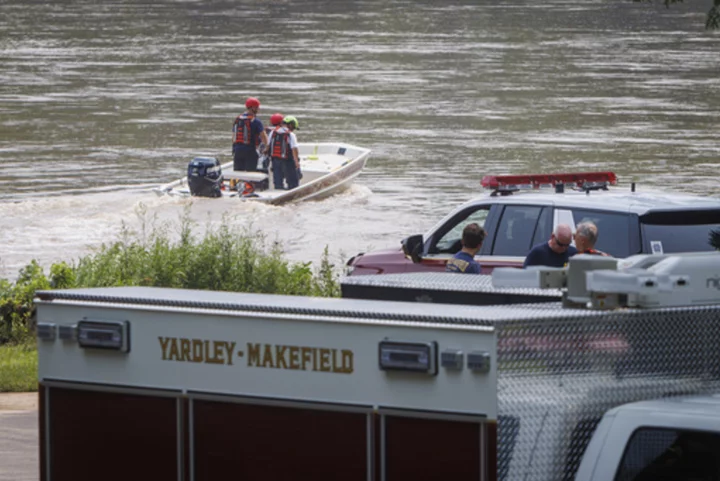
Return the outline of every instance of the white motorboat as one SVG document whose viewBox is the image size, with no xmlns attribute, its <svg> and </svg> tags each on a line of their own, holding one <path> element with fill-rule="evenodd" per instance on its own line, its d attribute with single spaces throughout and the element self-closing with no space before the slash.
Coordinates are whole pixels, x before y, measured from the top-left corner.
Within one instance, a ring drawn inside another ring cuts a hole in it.
<svg viewBox="0 0 720 481">
<path fill-rule="evenodd" d="M 347 188 L 362 170 L 371 152 L 369 149 L 342 143 L 299 143 L 298 147 L 300 158 L 300 168 L 302 175 L 299 186 L 293 189 L 275 189 L 272 180 L 272 173 L 239 171 L 233 171 L 233 162 L 221 164 L 216 157 L 197 157 L 188 164 L 188 176 L 154 189 L 157 194 L 188 197 L 193 196 L 224 198 L 228 197 L 244 200 L 258 201 L 276 205 L 307 200 L 324 198 Z"/>
</svg>

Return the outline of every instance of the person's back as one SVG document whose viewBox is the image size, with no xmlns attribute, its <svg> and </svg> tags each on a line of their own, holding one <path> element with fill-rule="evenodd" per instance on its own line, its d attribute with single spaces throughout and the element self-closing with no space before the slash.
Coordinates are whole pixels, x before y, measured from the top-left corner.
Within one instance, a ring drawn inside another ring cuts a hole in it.
<svg viewBox="0 0 720 481">
<path fill-rule="evenodd" d="M 535 266 L 564 267 L 567 263 L 569 258 L 577 253 L 577 249 L 571 245 L 572 237 L 572 231 L 568 225 L 564 224 L 559 224 L 553 232 L 549 241 L 534 246 L 528 254 L 522 267 Z"/>
<path fill-rule="evenodd" d="M 299 154 L 297 140 L 294 131 L 298 129 L 299 124 L 296 118 L 292 116 L 288 116 L 284 118 L 280 127 L 272 132 L 270 138 L 267 150 L 271 158 L 274 189 L 279 190 L 284 188 L 283 182 L 286 180 L 288 189 L 293 189 L 299 185 Z"/>
<path fill-rule="evenodd" d="M 446 264 L 446 272 L 473 274 L 481 274 L 481 265 L 474 260 L 474 256 L 478 253 L 482 246 L 486 233 L 483 228 L 476 223 L 471 223 L 464 228 L 461 241 L 463 246 L 461 250 L 452 257 Z"/>
<path fill-rule="evenodd" d="M 272 140 L 273 133 L 281 127 L 283 116 L 281 113 L 275 113 L 270 118 L 269 126 L 265 127 L 265 131 L 267 138 L 267 145 L 261 145 L 260 152 L 261 150 L 261 155 L 258 161 L 258 169 L 263 172 L 268 173 L 269 169 L 271 156 L 270 153 L 270 144 Z"/>
<path fill-rule="evenodd" d="M 474 256 L 460 250 L 454 257 L 449 260 L 446 265 L 446 272 L 476 274 L 480 274 L 481 270 L 480 264 L 474 260 Z"/>
<path fill-rule="evenodd" d="M 258 162 L 258 154 L 257 149 L 261 143 L 267 143 L 267 138 L 261 121 L 256 117 L 261 103 L 256 99 L 251 97 L 246 100 L 246 111 L 235 119 L 233 126 L 233 169 L 237 171 L 256 171 Z"/>
</svg>

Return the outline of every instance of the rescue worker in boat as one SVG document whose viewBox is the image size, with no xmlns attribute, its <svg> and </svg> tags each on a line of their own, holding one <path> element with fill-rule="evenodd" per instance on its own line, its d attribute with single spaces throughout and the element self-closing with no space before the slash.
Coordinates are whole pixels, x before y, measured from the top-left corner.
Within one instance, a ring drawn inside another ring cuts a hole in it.
<svg viewBox="0 0 720 481">
<path fill-rule="evenodd" d="M 299 124 L 296 118 L 292 116 L 286 116 L 283 120 L 281 126 L 272 131 L 269 138 L 266 152 L 270 155 L 271 159 L 273 174 L 273 185 L 276 190 L 281 190 L 285 187 L 283 181 L 287 181 L 287 189 L 293 189 L 299 185 L 299 156 L 297 140 L 294 130 L 299 130 Z"/>
<path fill-rule="evenodd" d="M 269 136 L 273 131 L 280 127 L 284 118 L 283 114 L 279 113 L 276 113 L 271 116 L 269 121 L 270 125 L 265 128 L 266 134 Z"/>
<path fill-rule="evenodd" d="M 478 253 L 486 236 L 486 231 L 476 223 L 470 223 L 463 230 L 461 241 L 463 248 L 449 260 L 446 265 L 446 272 L 473 274 L 481 274 L 481 265 L 474 260 L 474 256 Z"/>
<path fill-rule="evenodd" d="M 571 227 L 566 224 L 558 224 L 552 233 L 550 239 L 546 242 L 534 246 L 527 255 L 522 267 L 535 266 L 564 267 L 567 263 L 569 258 L 577 253 L 577 249 L 571 245 L 573 236 Z"/>
<path fill-rule="evenodd" d="M 589 254 L 594 255 L 609 256 L 609 254 L 595 249 L 594 247 L 598 237 L 598 228 L 592 221 L 586 221 L 576 225 L 576 230 L 573 236 L 578 254 Z"/>
<path fill-rule="evenodd" d="M 246 100 L 246 111 L 235 119 L 233 127 L 233 169 L 236 171 L 256 171 L 259 157 L 257 150 L 261 143 L 267 144 L 267 137 L 261 121 L 256 117 L 261 104 L 257 98 L 251 97 Z"/>
<path fill-rule="evenodd" d="M 260 156 L 257 167 L 260 172 L 268 173 L 270 161 L 270 157 L 268 154 L 268 149 L 266 144 L 261 144 L 259 151 L 260 152 Z M 281 126 L 284 116 L 280 113 L 276 113 L 270 116 L 269 126 L 265 127 L 265 132 L 269 140 L 270 134 Z"/>
</svg>

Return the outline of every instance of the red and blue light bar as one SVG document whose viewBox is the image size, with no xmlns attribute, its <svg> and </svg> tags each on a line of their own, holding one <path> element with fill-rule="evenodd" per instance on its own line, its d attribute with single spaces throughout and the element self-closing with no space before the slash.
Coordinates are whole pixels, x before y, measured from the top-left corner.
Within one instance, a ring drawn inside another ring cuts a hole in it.
<svg viewBox="0 0 720 481">
<path fill-rule="evenodd" d="M 485 188 L 497 191 L 504 191 L 508 192 L 520 190 L 526 190 L 546 188 L 553 188 L 557 185 L 561 184 L 568 188 L 587 189 L 597 189 L 617 184 L 617 176 L 612 172 L 607 171 L 605 172 L 590 172 L 522 175 L 502 175 L 498 176 L 492 175 L 484 176 L 481 181 L 481 185 Z"/>
</svg>

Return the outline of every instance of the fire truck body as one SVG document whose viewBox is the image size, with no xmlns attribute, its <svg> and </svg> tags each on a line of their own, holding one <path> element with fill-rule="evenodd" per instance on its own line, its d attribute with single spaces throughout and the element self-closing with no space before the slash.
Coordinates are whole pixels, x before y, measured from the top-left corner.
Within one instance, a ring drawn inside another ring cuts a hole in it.
<svg viewBox="0 0 720 481">
<path fill-rule="evenodd" d="M 598 424 L 608 410 L 633 401 L 720 392 L 720 322 L 720 304 L 646 309 L 634 308 L 609 311 L 563 308 L 559 302 L 482 306 L 343 299 L 326 299 L 145 288 L 111 288 L 40 292 L 38 299 L 39 373 L 41 389 L 41 460 L 43 481 L 144 478 L 182 480 L 245 479 L 482 480 L 572 480 Z"/>
</svg>

